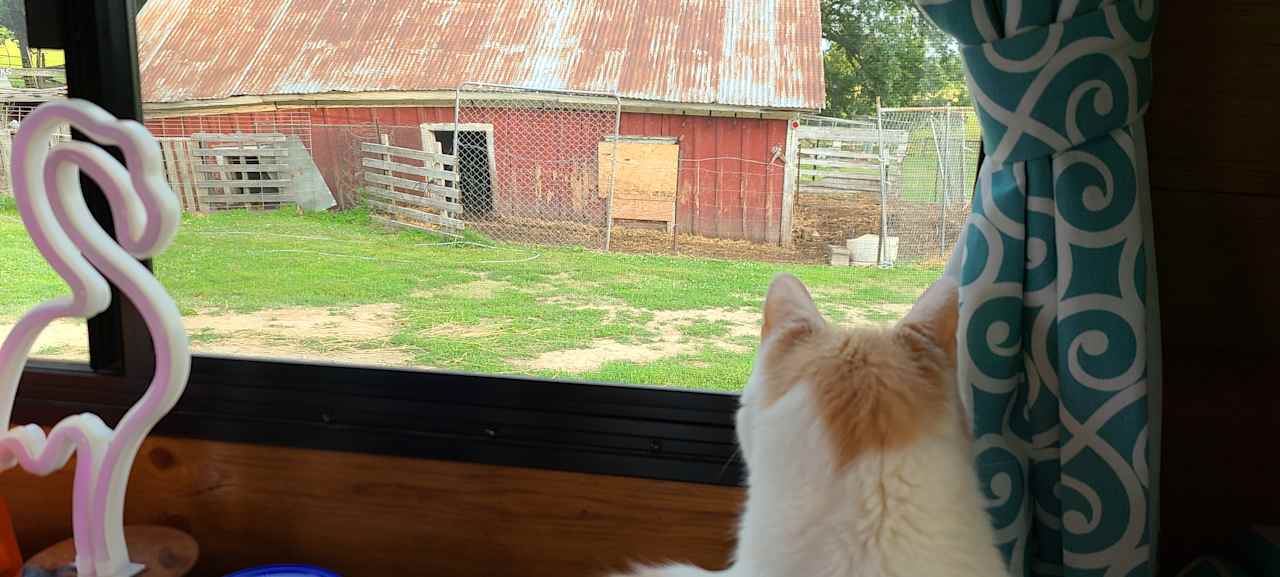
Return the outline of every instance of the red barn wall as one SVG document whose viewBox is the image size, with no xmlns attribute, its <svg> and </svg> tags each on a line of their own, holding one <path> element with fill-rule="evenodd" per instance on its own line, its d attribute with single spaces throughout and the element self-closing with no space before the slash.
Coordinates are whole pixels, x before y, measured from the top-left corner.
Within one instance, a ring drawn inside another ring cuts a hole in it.
<svg viewBox="0 0 1280 577">
<path fill-rule="evenodd" d="M 620 132 L 624 135 L 676 137 L 680 146 L 677 222 L 679 231 L 712 237 L 777 242 L 779 238 L 787 120 L 759 119 L 638 113 L 623 113 Z"/>
<path fill-rule="evenodd" d="M 654 136 L 675 138 L 680 146 L 677 212 L 677 229 L 681 232 L 719 238 L 738 239 L 773 243 L 779 240 L 787 120 L 623 112 L 619 132 L 625 136 Z M 413 106 L 385 107 L 356 107 L 319 107 L 306 110 L 310 121 L 310 146 L 315 161 L 333 192 L 342 200 L 361 180 L 359 141 L 376 141 L 377 134 L 388 134 L 393 145 L 418 148 L 422 145 L 418 124 L 453 122 L 453 108 Z M 222 126 L 249 132 L 278 121 L 286 133 L 300 111 L 277 111 L 168 118 L 147 123 L 157 136 L 184 136 Z M 503 137 L 508 130 L 525 135 L 544 128 L 538 119 L 525 116 L 526 121 L 537 126 L 502 126 L 502 116 L 495 114 L 495 139 L 499 148 L 498 171 L 521 168 L 503 163 L 533 162 L 544 156 L 569 153 L 577 157 L 594 158 L 594 151 L 558 151 L 524 138 Z M 580 182 L 584 175 L 543 171 L 542 202 L 512 197 L 529 191 L 497 191 L 499 206 L 561 206 L 593 211 L 591 205 L 568 197 L 584 195 Z M 466 121 L 491 122 L 474 109 Z M 594 136 L 570 141 L 595 143 L 600 141 Z M 539 214 L 548 217 L 581 217 L 567 214 Z M 590 180 L 596 179 L 594 163 L 588 171 Z M 280 120 L 281 115 L 289 115 L 289 122 Z"/>
</svg>

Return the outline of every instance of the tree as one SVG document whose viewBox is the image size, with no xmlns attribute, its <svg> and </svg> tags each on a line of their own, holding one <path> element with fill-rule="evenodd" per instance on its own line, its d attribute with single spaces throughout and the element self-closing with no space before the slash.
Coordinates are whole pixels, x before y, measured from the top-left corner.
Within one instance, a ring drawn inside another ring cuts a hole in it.
<svg viewBox="0 0 1280 577">
<path fill-rule="evenodd" d="M 874 113 L 877 96 L 887 106 L 961 104 L 968 103 L 961 62 L 954 41 L 927 21 L 908 0 L 822 0 L 822 29 L 828 46 L 824 55 L 825 77 L 827 84 L 827 114 L 842 117 Z"/>
<path fill-rule="evenodd" d="M 8 30 L 16 40 L 18 45 L 23 68 L 32 68 L 29 40 L 27 32 L 25 8 L 25 0 L 0 0 L 0 25 Z"/>
</svg>

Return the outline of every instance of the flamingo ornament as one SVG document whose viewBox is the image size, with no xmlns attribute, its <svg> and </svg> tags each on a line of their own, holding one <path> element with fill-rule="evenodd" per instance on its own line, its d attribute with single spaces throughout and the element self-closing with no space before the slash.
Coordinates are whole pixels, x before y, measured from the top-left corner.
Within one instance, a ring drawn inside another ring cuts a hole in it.
<svg viewBox="0 0 1280 577">
<path fill-rule="evenodd" d="M 72 518 L 76 568 L 79 577 L 128 577 L 143 569 L 130 561 L 124 537 L 123 508 L 127 482 L 135 455 L 149 431 L 174 405 L 186 386 L 190 368 L 189 345 L 177 306 L 154 276 L 137 259 L 154 257 L 171 243 L 180 221 L 179 202 L 163 178 L 160 146 L 146 129 L 135 121 L 118 119 L 90 102 L 72 99 L 45 103 L 27 115 L 14 139 L 12 172 L 15 201 L 24 223 L 41 254 L 70 287 L 72 295 L 38 304 L 19 320 L 0 348 L 0 431 L 0 472 L 16 465 L 36 475 L 48 475 L 64 467 L 72 454 L 76 455 Z M 56 318 L 88 318 L 105 311 L 111 300 L 108 278 L 135 304 L 151 334 L 156 356 L 154 377 L 143 395 L 111 429 L 95 414 L 86 413 L 67 417 L 55 425 L 47 435 L 35 424 L 9 427 L 18 381 L 37 335 Z M 94 220 L 84 200 L 80 185 L 81 171 L 97 181 L 109 201 L 117 238 L 113 239 Z M 66 122 L 102 145 L 117 145 L 123 152 L 128 169 L 100 147 L 86 142 L 65 142 L 49 148 L 54 131 Z"/>
</svg>

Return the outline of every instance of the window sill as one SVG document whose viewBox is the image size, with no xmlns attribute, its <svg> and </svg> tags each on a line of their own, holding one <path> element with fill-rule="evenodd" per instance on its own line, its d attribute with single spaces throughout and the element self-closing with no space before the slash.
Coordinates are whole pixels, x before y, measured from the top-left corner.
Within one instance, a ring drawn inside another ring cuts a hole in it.
<svg viewBox="0 0 1280 577">
<path fill-rule="evenodd" d="M 195 358 L 190 383 L 176 407 L 157 427 L 154 434 L 209 440 L 560 470 L 723 485 L 738 485 L 744 477 L 733 428 L 737 396 L 728 394 L 479 375 L 201 356 Z M 34 361 L 24 374 L 15 407 L 15 421 L 50 426 L 66 415 L 89 411 L 101 415 L 109 424 L 119 419 L 146 386 L 145 382 L 93 373 L 84 365 Z"/>
</svg>

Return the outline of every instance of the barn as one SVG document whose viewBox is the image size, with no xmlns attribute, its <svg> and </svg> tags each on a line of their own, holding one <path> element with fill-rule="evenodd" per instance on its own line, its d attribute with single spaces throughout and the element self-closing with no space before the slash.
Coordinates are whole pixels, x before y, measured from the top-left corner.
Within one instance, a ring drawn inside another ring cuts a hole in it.
<svg viewBox="0 0 1280 577">
<path fill-rule="evenodd" d="M 782 241 L 790 199 L 784 190 L 785 148 L 798 115 L 823 108 L 824 96 L 819 0 L 573 0 L 366 0 L 148 0 L 138 19 L 139 58 L 147 124 L 157 136 L 175 138 L 210 132 L 268 132 L 298 135 L 342 208 L 358 201 L 362 155 L 371 142 L 456 155 L 468 220 L 545 225 L 544 237 L 562 237 L 576 225 L 655 224 L 672 232 L 771 243 Z M 468 146 L 482 152 L 468 161 Z"/>
</svg>

